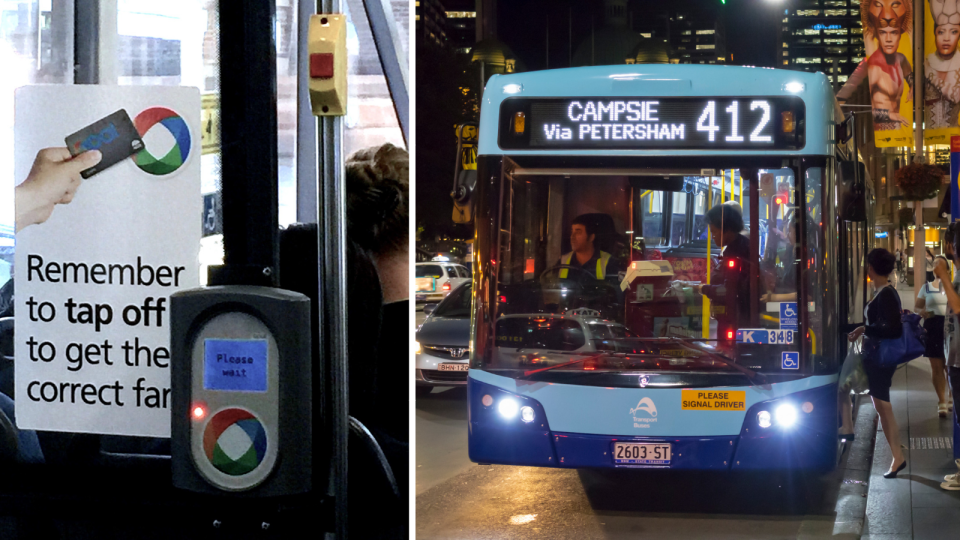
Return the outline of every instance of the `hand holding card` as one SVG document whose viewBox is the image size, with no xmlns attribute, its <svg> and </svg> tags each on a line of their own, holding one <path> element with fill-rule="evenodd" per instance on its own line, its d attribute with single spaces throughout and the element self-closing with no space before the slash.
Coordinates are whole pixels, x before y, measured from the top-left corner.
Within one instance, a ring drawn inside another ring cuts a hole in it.
<svg viewBox="0 0 960 540">
<path fill-rule="evenodd" d="M 108 168 L 138 152 L 145 147 L 141 138 L 125 109 L 121 109 L 103 118 L 66 137 L 65 141 L 71 155 L 76 156 L 88 150 L 99 150 L 103 156 L 102 160 L 95 166 L 81 172 L 82 178 L 86 179 Z"/>
<path fill-rule="evenodd" d="M 42 223 L 50 217 L 56 204 L 67 204 L 71 202 L 77 189 L 80 185 L 82 172 L 96 166 L 101 161 L 102 155 L 96 150 L 85 152 L 72 158 L 68 148 L 47 148 L 39 151 L 28 176 L 15 190 L 16 231 L 19 231 L 30 225 Z"/>
</svg>

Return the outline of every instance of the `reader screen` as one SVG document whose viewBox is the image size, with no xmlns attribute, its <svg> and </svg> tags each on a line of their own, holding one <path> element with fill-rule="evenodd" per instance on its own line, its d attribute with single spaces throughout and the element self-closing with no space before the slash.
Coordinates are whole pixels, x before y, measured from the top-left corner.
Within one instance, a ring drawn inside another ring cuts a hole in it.
<svg viewBox="0 0 960 540">
<path fill-rule="evenodd" d="M 249 392 L 267 392 L 267 340 L 205 339 L 204 344 L 204 386 L 205 390 Z"/>
</svg>

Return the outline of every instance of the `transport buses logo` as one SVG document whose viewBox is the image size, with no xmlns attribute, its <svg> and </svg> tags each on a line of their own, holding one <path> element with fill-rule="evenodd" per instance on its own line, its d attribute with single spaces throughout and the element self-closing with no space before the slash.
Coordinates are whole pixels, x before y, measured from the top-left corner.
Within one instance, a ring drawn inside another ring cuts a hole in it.
<svg viewBox="0 0 960 540">
<path fill-rule="evenodd" d="M 648 397 L 644 397 L 639 401 L 638 405 L 634 408 L 630 409 L 630 415 L 636 415 L 637 411 L 644 411 L 648 413 L 651 417 L 657 417 L 657 410 L 655 405 L 652 400 Z"/>
<path fill-rule="evenodd" d="M 263 460 L 266 453 L 267 442 L 265 429 L 258 419 L 250 412 L 237 408 L 230 408 L 219 412 L 211 418 L 204 431 L 203 440 L 204 451 L 209 461 L 220 471 L 231 476 L 242 476 L 255 470 Z"/>
<path fill-rule="evenodd" d="M 159 123 L 172 135 L 175 143 L 171 149 L 161 158 L 152 153 L 149 146 L 134 155 L 133 159 L 138 168 L 152 175 L 159 176 L 167 175 L 176 171 L 187 161 L 191 147 L 191 136 L 187 124 L 178 114 L 171 110 L 163 107 L 153 107 L 145 110 L 136 116 L 133 122 L 141 138 L 154 126 Z"/>
<path fill-rule="evenodd" d="M 655 405 L 651 398 L 647 397 L 643 397 L 638 403 L 636 407 L 630 409 L 629 413 L 633 418 L 633 427 L 638 428 L 649 428 L 651 423 L 657 422 L 657 410 Z M 647 414 L 638 414 L 642 411 Z"/>
</svg>

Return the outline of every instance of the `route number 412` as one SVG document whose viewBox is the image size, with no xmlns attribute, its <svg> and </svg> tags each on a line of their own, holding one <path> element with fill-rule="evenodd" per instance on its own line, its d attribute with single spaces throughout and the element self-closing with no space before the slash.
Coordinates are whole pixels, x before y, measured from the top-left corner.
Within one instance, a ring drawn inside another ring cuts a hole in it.
<svg viewBox="0 0 960 540">
<path fill-rule="evenodd" d="M 764 100 L 755 100 L 750 103 L 750 110 L 762 109 L 763 113 L 759 122 L 749 137 L 750 142 L 770 143 L 773 138 L 769 135 L 760 135 L 761 131 L 770 121 L 771 109 L 769 103 Z M 710 100 L 707 104 L 697 123 L 696 130 L 708 132 L 709 142 L 715 142 L 717 134 L 721 129 L 716 124 L 716 101 Z M 744 136 L 738 132 L 740 102 L 735 100 L 724 110 L 731 115 L 731 133 L 723 138 L 727 142 L 744 142 Z"/>
</svg>

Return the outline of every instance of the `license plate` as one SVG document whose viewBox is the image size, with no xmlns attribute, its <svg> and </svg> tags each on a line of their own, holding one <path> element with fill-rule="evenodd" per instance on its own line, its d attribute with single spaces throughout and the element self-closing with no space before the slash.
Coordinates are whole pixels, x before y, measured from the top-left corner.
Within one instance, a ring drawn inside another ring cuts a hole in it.
<svg viewBox="0 0 960 540">
<path fill-rule="evenodd" d="M 439 371 L 469 371 L 469 364 L 465 363 L 441 363 L 439 366 Z"/>
<path fill-rule="evenodd" d="M 425 294 L 416 294 L 415 296 L 415 300 L 418 301 L 425 301 L 427 297 L 427 295 Z"/>
<path fill-rule="evenodd" d="M 618 464 L 666 465 L 669 465 L 671 461 L 671 444 L 665 444 L 623 443 L 615 443 L 614 454 L 614 462 Z"/>
</svg>

